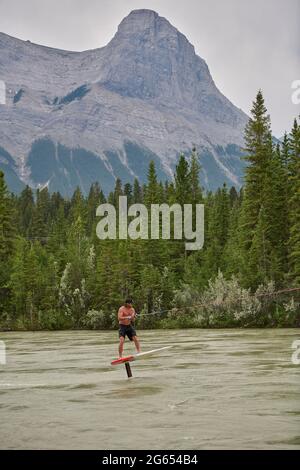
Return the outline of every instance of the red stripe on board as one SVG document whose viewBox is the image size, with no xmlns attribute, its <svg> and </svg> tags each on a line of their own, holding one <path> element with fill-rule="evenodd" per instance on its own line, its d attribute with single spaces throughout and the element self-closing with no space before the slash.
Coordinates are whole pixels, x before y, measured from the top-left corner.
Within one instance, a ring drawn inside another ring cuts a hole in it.
<svg viewBox="0 0 300 470">
<path fill-rule="evenodd" d="M 132 355 L 129 356 L 120 358 L 115 360 L 111 362 L 111 365 L 116 365 L 131 361 L 134 359 L 134 356 Z"/>
</svg>

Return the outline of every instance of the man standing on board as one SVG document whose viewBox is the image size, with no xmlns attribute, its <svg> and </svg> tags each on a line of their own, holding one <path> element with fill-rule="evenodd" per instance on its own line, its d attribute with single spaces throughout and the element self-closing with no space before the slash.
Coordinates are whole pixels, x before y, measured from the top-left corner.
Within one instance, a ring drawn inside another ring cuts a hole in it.
<svg viewBox="0 0 300 470">
<path fill-rule="evenodd" d="M 134 341 L 137 352 L 140 353 L 140 344 L 138 339 L 136 335 L 136 332 L 131 323 L 135 319 L 136 313 L 133 307 L 133 302 L 131 298 L 126 298 L 124 305 L 120 307 L 118 312 L 119 330 L 119 336 L 120 340 L 119 347 L 119 356 L 121 359 L 123 352 L 125 337 L 127 336 L 130 341 Z"/>
</svg>

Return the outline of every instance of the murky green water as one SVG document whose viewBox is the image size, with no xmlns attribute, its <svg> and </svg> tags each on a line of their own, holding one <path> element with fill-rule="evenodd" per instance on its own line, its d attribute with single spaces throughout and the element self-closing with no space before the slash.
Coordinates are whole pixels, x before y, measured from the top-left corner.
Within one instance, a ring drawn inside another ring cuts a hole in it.
<svg viewBox="0 0 300 470">
<path fill-rule="evenodd" d="M 109 361 L 116 356 L 117 332 L 70 332 L 0 333 L 0 339 L 5 341 L 7 349 L 7 366 L 0 365 L 0 448 L 20 449 L 154 449 L 269 448 L 300 449 L 300 367 L 291 363 L 292 341 L 300 338 L 300 330 L 214 330 L 148 331 L 140 332 L 143 350 L 175 344 L 173 349 L 132 364 L 133 378 L 128 380 L 124 366 L 112 368 Z M 126 341 L 126 351 L 133 351 L 133 346 Z"/>
</svg>

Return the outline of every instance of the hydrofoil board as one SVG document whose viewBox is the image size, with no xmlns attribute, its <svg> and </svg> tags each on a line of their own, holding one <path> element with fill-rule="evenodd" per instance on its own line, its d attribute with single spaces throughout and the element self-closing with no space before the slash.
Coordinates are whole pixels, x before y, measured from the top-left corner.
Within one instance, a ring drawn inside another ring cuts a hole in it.
<svg viewBox="0 0 300 470">
<path fill-rule="evenodd" d="M 158 352 L 169 349 L 173 346 L 167 346 L 165 347 L 164 347 L 148 351 L 144 352 L 138 353 L 124 357 L 116 359 L 111 362 L 111 365 L 117 365 L 141 359 L 147 356 L 158 353 Z"/>
</svg>

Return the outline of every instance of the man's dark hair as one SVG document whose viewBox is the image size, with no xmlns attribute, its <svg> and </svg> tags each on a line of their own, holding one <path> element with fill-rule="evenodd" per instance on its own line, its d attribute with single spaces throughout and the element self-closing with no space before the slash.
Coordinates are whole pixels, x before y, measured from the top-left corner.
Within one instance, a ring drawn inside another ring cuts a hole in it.
<svg viewBox="0 0 300 470">
<path fill-rule="evenodd" d="M 125 300 L 125 304 L 132 304 L 133 302 L 132 298 L 128 298 Z"/>
</svg>

